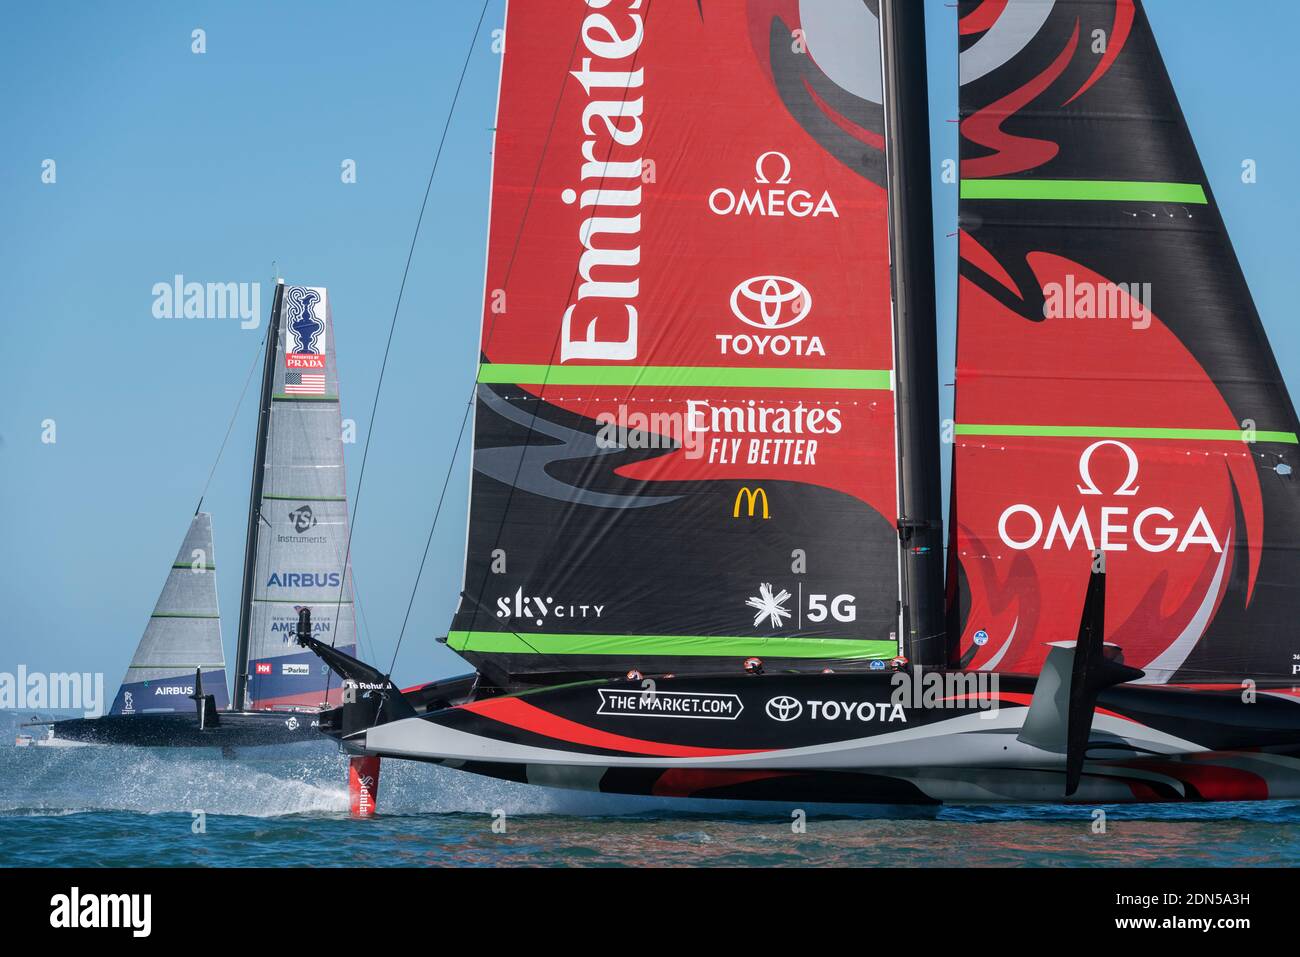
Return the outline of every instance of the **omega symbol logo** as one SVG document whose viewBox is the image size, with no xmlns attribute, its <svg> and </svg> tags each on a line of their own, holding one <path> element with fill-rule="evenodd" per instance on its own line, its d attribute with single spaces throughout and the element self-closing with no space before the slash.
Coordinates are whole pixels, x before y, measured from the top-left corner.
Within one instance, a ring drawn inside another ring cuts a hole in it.
<svg viewBox="0 0 1300 957">
<path fill-rule="evenodd" d="M 1127 458 L 1128 470 L 1125 480 L 1113 494 L 1117 496 L 1135 496 L 1140 488 L 1133 484 L 1137 479 L 1139 468 L 1138 458 L 1135 452 L 1128 444 L 1112 439 L 1106 439 L 1094 443 L 1082 453 L 1079 463 L 1079 475 L 1084 484 L 1076 486 L 1081 495 L 1103 495 L 1102 491 L 1095 484 L 1090 473 L 1091 460 L 1094 453 L 1100 448 L 1107 445 L 1114 446 L 1122 450 Z"/>
<path fill-rule="evenodd" d="M 789 184 L 791 180 L 792 164 L 787 155 L 778 151 L 769 151 L 759 156 L 755 165 L 755 184 L 773 184 L 782 185 Z M 771 180 L 767 177 L 765 168 L 769 157 L 777 157 L 783 165 L 781 174 L 776 180 Z"/>
</svg>

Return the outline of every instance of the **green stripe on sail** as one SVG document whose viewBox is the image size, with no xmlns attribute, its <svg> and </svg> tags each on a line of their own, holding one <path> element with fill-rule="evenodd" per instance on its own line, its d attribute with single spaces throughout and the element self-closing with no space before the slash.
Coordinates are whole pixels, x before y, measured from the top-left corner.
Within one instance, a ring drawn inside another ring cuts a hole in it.
<svg viewBox="0 0 1300 957">
<path fill-rule="evenodd" d="M 319 605 L 336 605 L 345 604 L 349 605 L 353 604 L 353 600 L 319 599 L 307 599 L 303 598 L 291 599 L 277 599 L 253 598 L 253 602 L 268 603 L 310 604 Z"/>
<path fill-rule="evenodd" d="M 187 563 L 177 563 L 172 566 L 173 569 L 188 569 L 196 571 L 215 571 L 215 565 L 201 565 L 196 568 L 193 564 Z"/>
<path fill-rule="evenodd" d="M 220 618 L 220 615 L 215 615 L 192 613 L 183 613 L 178 612 L 174 613 L 153 613 L 150 618 L 168 618 L 191 619 L 210 619 L 215 620 Z"/>
<path fill-rule="evenodd" d="M 447 643 L 452 650 L 485 653 L 567 655 L 637 655 L 742 657 L 758 655 L 774 658 L 812 659 L 869 659 L 894 657 L 898 652 L 898 644 L 894 641 L 776 637 L 737 637 L 526 633 L 522 635 L 506 632 L 454 631 L 448 634 Z"/>
<path fill-rule="evenodd" d="M 298 496 L 271 494 L 264 494 L 263 498 L 267 500 L 292 501 L 311 501 L 334 502 L 346 502 L 346 496 Z"/>
<path fill-rule="evenodd" d="M 480 365 L 478 379 L 480 383 L 496 384 L 624 386 L 657 387 L 706 387 L 891 390 L 891 371 L 885 370 L 779 368 L 758 369 L 746 368 L 659 366 L 571 366 L 492 363 Z"/>
<path fill-rule="evenodd" d="M 336 396 L 318 396 L 277 394 L 272 397 L 273 401 L 280 402 L 315 402 L 338 403 L 340 399 Z"/>
<path fill-rule="evenodd" d="M 960 185 L 960 199 L 968 200 L 1116 201 L 1171 203 L 1207 205 L 1208 199 L 1201 185 L 1192 183 L 1120 181 L 1013 179 L 963 179 Z"/>
<path fill-rule="evenodd" d="M 132 664 L 128 666 L 128 670 L 149 670 L 181 668 L 190 669 L 210 670 L 225 669 L 225 663 L 208 664 L 174 663 L 166 663 L 164 664 Z"/>
<path fill-rule="evenodd" d="M 1247 442 L 1246 433 L 1240 429 L 1210 429 L 1106 426 L 1060 426 L 1005 424 L 957 424 L 954 428 L 955 434 L 973 436 L 1003 436 L 1155 439 L 1179 439 L 1193 441 L 1228 441 Z M 1300 440 L 1294 432 L 1268 431 L 1255 431 L 1252 439 L 1256 443 L 1300 444 Z"/>
</svg>

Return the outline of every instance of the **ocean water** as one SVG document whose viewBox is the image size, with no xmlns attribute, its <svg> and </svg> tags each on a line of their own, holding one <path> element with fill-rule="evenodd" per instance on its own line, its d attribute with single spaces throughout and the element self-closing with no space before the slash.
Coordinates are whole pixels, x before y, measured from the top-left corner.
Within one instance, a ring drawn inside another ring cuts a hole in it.
<svg viewBox="0 0 1300 957">
<path fill-rule="evenodd" d="M 1107 833 L 1092 833 L 1092 808 L 1019 806 L 928 808 L 809 806 L 805 832 L 793 831 L 790 806 L 736 802 L 674 801 L 533 788 L 409 762 L 384 760 L 379 793 L 380 817 L 362 821 L 347 817 L 346 762 L 327 742 L 298 745 L 268 756 L 255 749 L 228 759 L 211 749 L 190 751 L 101 748 L 0 748 L 0 866 L 328 866 L 334 865 L 565 866 L 1300 866 L 1300 802 L 1106 807 Z M 195 833 L 195 811 L 203 813 L 204 831 Z"/>
</svg>

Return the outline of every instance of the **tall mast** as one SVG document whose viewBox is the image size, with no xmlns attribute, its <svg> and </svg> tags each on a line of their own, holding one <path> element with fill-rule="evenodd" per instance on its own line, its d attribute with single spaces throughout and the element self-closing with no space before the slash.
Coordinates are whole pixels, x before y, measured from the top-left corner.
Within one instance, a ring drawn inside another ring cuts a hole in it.
<svg viewBox="0 0 1300 957">
<path fill-rule="evenodd" d="M 255 593 L 255 572 L 260 530 L 261 515 L 260 510 L 263 488 L 267 445 L 275 375 L 275 361 L 279 339 L 284 282 L 278 278 L 266 341 L 266 349 L 259 406 L 259 415 L 250 494 L 237 646 L 233 708 L 239 712 L 247 708 L 248 660 L 252 619 L 252 605 Z"/>
<path fill-rule="evenodd" d="M 924 4 L 912 0 L 880 0 L 881 17 L 896 367 L 896 394 L 899 452 L 899 528 L 901 555 L 903 652 L 914 665 L 941 668 L 946 662 L 943 578 L 943 542 L 939 442 L 935 286 Z"/>
</svg>

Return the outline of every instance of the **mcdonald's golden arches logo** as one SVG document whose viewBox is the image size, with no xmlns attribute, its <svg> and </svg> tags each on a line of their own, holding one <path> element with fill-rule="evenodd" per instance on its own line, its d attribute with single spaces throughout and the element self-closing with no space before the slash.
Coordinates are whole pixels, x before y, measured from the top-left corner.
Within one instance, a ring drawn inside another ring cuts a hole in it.
<svg viewBox="0 0 1300 957">
<path fill-rule="evenodd" d="M 752 490 L 748 487 L 742 487 L 738 492 L 735 499 L 733 509 L 733 518 L 740 518 L 742 501 L 747 502 L 747 515 L 752 519 L 755 515 L 758 504 L 761 498 L 763 520 L 770 518 L 768 495 L 762 487 L 758 487 Z"/>
</svg>

